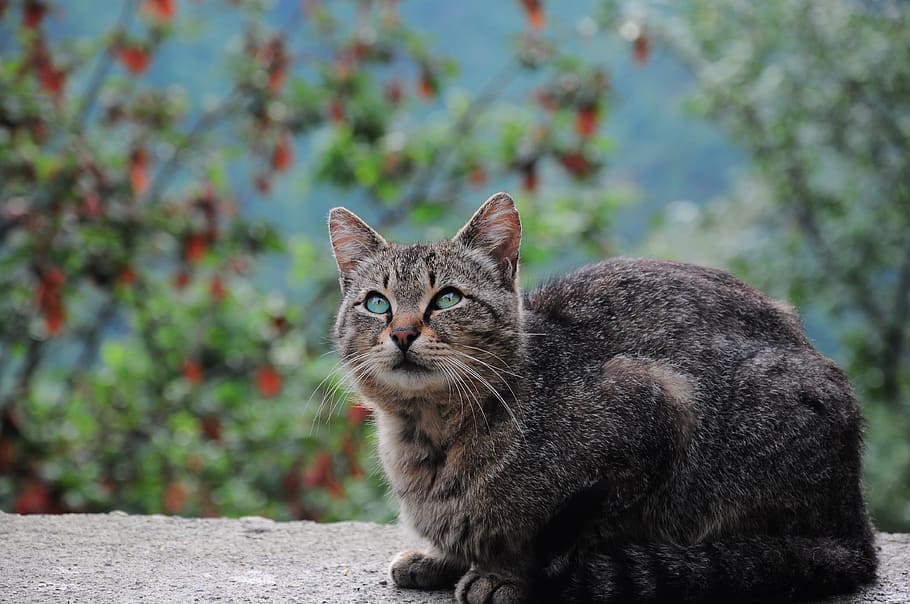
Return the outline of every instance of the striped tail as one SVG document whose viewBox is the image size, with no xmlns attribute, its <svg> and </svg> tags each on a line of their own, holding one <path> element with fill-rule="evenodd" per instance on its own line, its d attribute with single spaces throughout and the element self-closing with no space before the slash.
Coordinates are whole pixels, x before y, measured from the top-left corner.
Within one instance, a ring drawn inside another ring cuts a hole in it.
<svg viewBox="0 0 910 604">
<path fill-rule="evenodd" d="M 782 537 L 756 537 L 726 542 L 722 541 L 686 546 L 663 544 L 631 545 L 620 547 L 610 553 L 601 553 L 562 567 L 561 576 L 551 576 L 549 601 L 601 604 L 621 602 L 697 602 L 730 601 L 744 602 L 760 600 L 783 601 L 817 598 L 833 594 L 851 592 L 875 579 L 877 563 L 874 547 L 871 543 L 853 542 L 830 538 Z"/>
</svg>

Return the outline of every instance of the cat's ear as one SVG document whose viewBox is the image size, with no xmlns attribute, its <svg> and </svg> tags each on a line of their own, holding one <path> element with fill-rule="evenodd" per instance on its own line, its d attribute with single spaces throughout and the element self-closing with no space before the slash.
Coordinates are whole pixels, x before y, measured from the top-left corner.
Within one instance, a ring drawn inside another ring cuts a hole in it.
<svg viewBox="0 0 910 604">
<path fill-rule="evenodd" d="M 514 280 L 517 274 L 518 259 L 521 236 L 521 224 L 517 210 L 511 197 L 507 193 L 501 192 L 492 196 L 478 209 L 470 220 L 459 232 L 454 239 L 469 248 L 479 249 L 496 261 L 508 278 Z"/>
<path fill-rule="evenodd" d="M 388 245 L 384 238 L 357 216 L 345 208 L 337 207 L 331 210 L 329 214 L 329 232 L 334 254 L 341 276 L 342 289 L 344 289 L 344 284 L 350 274 L 356 267 L 358 261 L 371 255 L 384 248 Z"/>
</svg>

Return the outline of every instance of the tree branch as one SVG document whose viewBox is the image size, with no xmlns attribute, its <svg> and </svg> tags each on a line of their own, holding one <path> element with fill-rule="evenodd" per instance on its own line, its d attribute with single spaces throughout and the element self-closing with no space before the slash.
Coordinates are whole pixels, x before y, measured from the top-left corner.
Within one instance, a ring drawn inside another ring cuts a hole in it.
<svg viewBox="0 0 910 604">
<path fill-rule="evenodd" d="M 141 201 L 142 204 L 152 204 L 159 200 L 165 188 L 175 173 L 183 154 L 190 150 L 198 139 L 230 113 L 239 98 L 240 88 L 238 85 L 217 108 L 203 114 L 197 121 L 158 172 L 155 177 L 147 193 Z"/>
<path fill-rule="evenodd" d="M 512 57 L 508 62 L 504 64 L 484 86 L 455 123 L 447 141 L 462 137 L 469 133 L 482 116 L 484 111 L 517 73 L 519 65 L 516 58 Z M 446 144 L 434 150 L 428 162 L 416 177 L 410 192 L 396 207 L 387 211 L 377 224 L 381 229 L 396 223 L 415 206 L 425 199 L 442 163 L 446 161 L 454 148 L 454 144 Z"/>
<path fill-rule="evenodd" d="M 30 337 L 28 343 L 24 359 L 17 379 L 9 392 L 0 405 L 0 409 L 4 409 L 13 404 L 19 399 L 27 397 L 30 391 L 31 381 L 33 377 L 44 357 L 46 348 L 45 341 Z"/>
<path fill-rule="evenodd" d="M 82 132 L 87 116 L 95 102 L 102 87 L 108 76 L 113 63 L 113 57 L 109 48 L 104 52 L 100 53 L 95 69 L 80 103 L 74 118 L 73 129 L 76 133 Z M 115 35 L 127 29 L 138 5 L 138 0 L 125 0 L 122 5 L 120 16 L 113 29 Z"/>
</svg>

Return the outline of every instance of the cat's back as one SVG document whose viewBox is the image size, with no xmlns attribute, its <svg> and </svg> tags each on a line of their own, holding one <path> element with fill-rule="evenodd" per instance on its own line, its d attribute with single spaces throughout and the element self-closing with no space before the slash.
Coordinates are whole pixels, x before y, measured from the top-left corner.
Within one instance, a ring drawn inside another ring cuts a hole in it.
<svg viewBox="0 0 910 604">
<path fill-rule="evenodd" d="M 557 329 L 567 339 L 585 346 L 595 345 L 606 354 L 633 354 L 684 361 L 686 355 L 698 355 L 706 352 L 739 351 L 768 345 L 798 348 L 810 347 L 802 332 L 795 312 L 786 304 L 768 297 L 730 274 L 721 270 L 689 264 L 651 259 L 614 258 L 584 267 L 550 281 L 526 295 L 525 304 L 531 322 L 546 323 L 550 331 Z"/>
</svg>

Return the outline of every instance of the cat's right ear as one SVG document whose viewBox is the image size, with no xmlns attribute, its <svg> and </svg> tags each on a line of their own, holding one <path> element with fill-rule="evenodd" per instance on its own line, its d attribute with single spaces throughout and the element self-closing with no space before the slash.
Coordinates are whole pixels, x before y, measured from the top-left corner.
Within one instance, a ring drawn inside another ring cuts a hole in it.
<svg viewBox="0 0 910 604">
<path fill-rule="evenodd" d="M 388 245 L 384 238 L 357 216 L 345 208 L 337 207 L 330 210 L 329 217 L 329 233 L 334 254 L 340 273 L 342 290 L 360 260 L 372 255 Z"/>
</svg>

